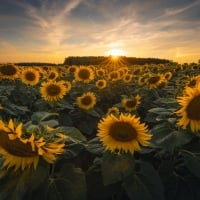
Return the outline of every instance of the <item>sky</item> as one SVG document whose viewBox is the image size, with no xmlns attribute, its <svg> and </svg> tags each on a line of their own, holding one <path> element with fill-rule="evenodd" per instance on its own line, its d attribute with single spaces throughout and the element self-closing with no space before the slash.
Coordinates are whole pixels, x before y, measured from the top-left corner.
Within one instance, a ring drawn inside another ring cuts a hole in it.
<svg viewBox="0 0 200 200">
<path fill-rule="evenodd" d="M 116 53 L 124 56 L 148 58 L 162 58 L 172 60 L 179 63 L 189 62 L 197 62 L 200 58 L 200 0 L 100 0 L 0 0 L 0 63 L 13 62 L 40 62 L 63 63 L 65 58 L 69 56 L 107 56 Z"/>
</svg>

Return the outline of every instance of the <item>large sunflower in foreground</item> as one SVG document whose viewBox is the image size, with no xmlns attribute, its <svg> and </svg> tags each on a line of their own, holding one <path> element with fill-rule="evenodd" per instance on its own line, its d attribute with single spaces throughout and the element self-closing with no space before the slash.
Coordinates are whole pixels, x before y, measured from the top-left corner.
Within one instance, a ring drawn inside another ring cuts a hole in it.
<svg viewBox="0 0 200 200">
<path fill-rule="evenodd" d="M 32 85 L 32 86 L 37 84 L 38 83 L 40 78 L 40 74 L 39 71 L 32 68 L 26 68 L 28 69 L 24 69 L 21 74 L 21 78 L 22 82 L 28 85 Z"/>
<path fill-rule="evenodd" d="M 84 110 L 89 110 L 93 108 L 95 106 L 96 102 L 96 98 L 95 94 L 91 92 L 86 92 L 88 93 L 84 93 L 82 96 L 78 97 L 77 96 L 76 102 L 79 108 L 83 109 Z"/>
<path fill-rule="evenodd" d="M 74 73 L 75 79 L 77 81 L 81 81 L 85 83 L 89 83 L 90 81 L 94 79 L 94 71 L 89 67 L 84 66 L 80 66 Z"/>
<path fill-rule="evenodd" d="M 140 145 L 144 146 L 148 146 L 149 145 L 149 141 L 151 138 L 151 134 L 148 133 L 148 131 L 147 126 L 143 123 L 140 122 L 140 118 L 130 114 L 126 115 L 122 113 L 121 113 L 119 117 L 117 117 L 113 115 L 109 115 L 104 118 L 99 122 L 98 127 L 98 131 L 97 135 L 100 139 L 102 142 L 105 149 L 110 151 L 113 152 L 123 152 L 127 153 L 129 152 L 133 155 L 134 151 L 138 151 L 141 149 Z"/>
<path fill-rule="evenodd" d="M 192 131 L 192 132 L 196 132 L 200 130 L 200 87 L 193 88 L 187 87 L 186 88 L 184 91 L 184 96 L 180 97 L 177 98 L 178 103 L 182 106 L 176 113 L 178 116 L 181 116 L 177 124 L 178 125 L 185 129 L 188 125 L 189 125 Z"/>
<path fill-rule="evenodd" d="M 47 82 L 43 82 L 40 88 L 40 92 L 43 99 L 49 102 L 52 102 L 57 101 L 61 99 L 63 99 L 64 95 L 66 94 L 68 90 L 63 83 L 63 81 L 55 82 L 57 81 L 49 81 Z"/>
<path fill-rule="evenodd" d="M 63 146 L 64 148 L 64 141 L 61 137 L 61 133 L 59 133 L 57 138 L 52 138 L 51 140 L 47 140 L 42 136 L 37 135 L 37 140 L 35 137 L 35 132 L 31 133 L 28 137 L 24 137 L 23 126 L 22 122 L 17 125 L 14 124 L 12 118 L 7 125 L 0 119 L 0 153 L 3 159 L 3 163 L 2 167 L 7 169 L 12 168 L 16 171 L 20 169 L 23 170 L 32 166 L 36 169 L 41 156 L 47 163 L 53 163 L 56 159 L 56 155 L 60 154 L 64 151 Z"/>
</svg>

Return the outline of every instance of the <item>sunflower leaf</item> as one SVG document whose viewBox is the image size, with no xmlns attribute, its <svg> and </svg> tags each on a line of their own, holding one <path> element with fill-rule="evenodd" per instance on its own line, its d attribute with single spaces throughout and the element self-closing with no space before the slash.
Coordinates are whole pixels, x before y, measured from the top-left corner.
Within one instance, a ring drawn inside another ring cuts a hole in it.
<svg viewBox="0 0 200 200">
<path fill-rule="evenodd" d="M 86 198 L 86 186 L 85 175 L 80 168 L 75 167 L 71 164 L 64 164 L 61 170 L 57 176 L 57 178 L 52 178 L 49 180 L 49 184 L 46 192 L 46 199 L 51 200 L 64 200 L 68 199 L 73 200 L 85 200 Z"/>
<path fill-rule="evenodd" d="M 67 134 L 66 135 L 71 137 L 71 138 L 75 140 L 84 142 L 87 141 L 87 140 L 83 134 L 79 131 L 80 130 L 74 127 L 71 127 L 64 126 L 60 127 L 60 128 L 63 134 Z"/>
<path fill-rule="evenodd" d="M 194 154 L 192 152 L 188 153 L 183 152 L 185 164 L 189 171 L 194 175 L 199 178 L 200 178 L 200 157 L 198 157 Z"/>
<path fill-rule="evenodd" d="M 151 132 L 153 135 L 152 140 L 151 138 L 150 146 L 162 148 L 168 150 L 172 150 L 177 147 L 179 147 L 190 142 L 192 140 L 193 136 L 192 134 L 189 134 L 185 131 L 177 131 L 170 128 L 169 123 L 164 123 L 156 126 L 151 130 Z"/>
<path fill-rule="evenodd" d="M 150 163 L 140 161 L 140 165 L 141 169 L 140 170 L 137 174 L 133 174 L 125 179 L 122 184 L 130 200 L 139 200 L 144 199 L 153 200 L 155 199 L 164 200 L 164 191 L 162 183 L 160 178 L 158 174 L 151 164 L 148 164 Z"/>
<path fill-rule="evenodd" d="M 134 170 L 134 161 L 133 157 L 127 154 L 121 154 L 121 155 L 109 153 L 110 152 L 106 152 L 103 156 L 102 168 L 103 182 L 105 186 L 108 185 L 121 181 L 126 177 L 130 175 Z"/>
<path fill-rule="evenodd" d="M 58 113 L 54 113 L 44 112 L 35 112 L 31 117 L 32 121 L 36 122 L 34 123 L 40 123 L 38 122 L 43 121 L 48 118 L 58 116 Z"/>
</svg>

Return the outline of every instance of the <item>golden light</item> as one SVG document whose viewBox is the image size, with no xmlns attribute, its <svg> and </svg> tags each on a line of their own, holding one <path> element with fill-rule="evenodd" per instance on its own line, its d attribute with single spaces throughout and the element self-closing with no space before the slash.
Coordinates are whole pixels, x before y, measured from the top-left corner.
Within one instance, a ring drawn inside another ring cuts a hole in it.
<svg viewBox="0 0 200 200">
<path fill-rule="evenodd" d="M 120 56 L 125 56 L 126 52 L 122 49 L 112 49 L 108 51 L 107 54 L 108 55 L 114 57 L 112 58 L 116 58 Z"/>
</svg>

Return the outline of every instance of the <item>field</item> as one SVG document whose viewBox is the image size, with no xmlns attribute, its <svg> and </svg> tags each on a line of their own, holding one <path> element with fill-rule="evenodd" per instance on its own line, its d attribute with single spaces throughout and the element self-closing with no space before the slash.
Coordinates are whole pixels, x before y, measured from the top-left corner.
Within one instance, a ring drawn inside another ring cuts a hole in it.
<svg viewBox="0 0 200 200">
<path fill-rule="evenodd" d="M 200 65 L 194 63 L 176 64 L 178 63 L 135 65 L 117 65 L 113 64 L 108 65 L 70 66 L 65 65 L 55 66 L 33 66 L 27 67 L 10 64 L 0 64 L 0 196 L 0 200 L 34 200 L 38 199 L 49 200 L 122 200 L 200 200 L 200 138 Z"/>
</svg>

